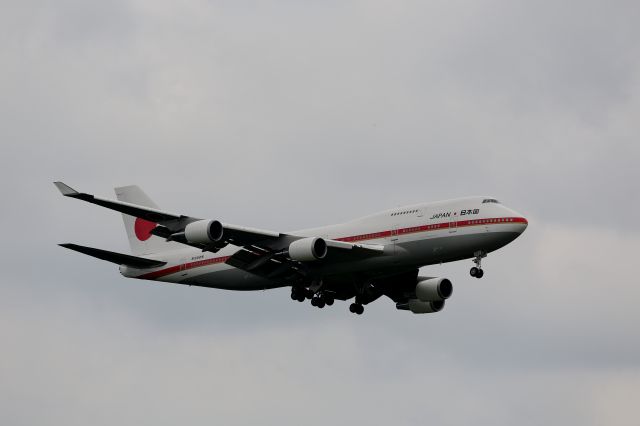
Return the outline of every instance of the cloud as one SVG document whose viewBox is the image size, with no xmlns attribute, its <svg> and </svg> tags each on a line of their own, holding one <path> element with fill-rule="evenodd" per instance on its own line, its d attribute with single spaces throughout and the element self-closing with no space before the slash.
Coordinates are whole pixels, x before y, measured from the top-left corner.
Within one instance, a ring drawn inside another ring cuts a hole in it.
<svg viewBox="0 0 640 426">
<path fill-rule="evenodd" d="M 226 423 L 350 422 L 420 424 L 519 423 L 630 424 L 631 396 L 637 394 L 639 356 L 634 257 L 640 239 L 635 231 L 640 153 L 636 140 L 640 93 L 637 9 L 629 0 L 572 4 L 489 1 L 379 2 L 190 2 L 186 4 L 137 0 L 103 4 L 37 1 L 13 4 L 0 15 L 1 117 L 0 187 L 5 195 L 0 298 L 0 337 L 4 343 L 0 379 L 0 409 L 11 424 L 128 423 Z M 286 289 L 252 293 L 238 293 L 125 280 L 112 266 L 61 250 L 55 244 L 70 241 L 126 252 L 120 216 L 96 207 L 62 199 L 50 182 L 58 179 L 105 197 L 117 186 L 137 182 L 166 210 L 272 229 L 287 230 L 338 222 L 400 204 L 474 194 L 492 194 L 530 219 L 531 225 L 522 238 L 486 259 L 483 281 L 468 278 L 469 261 L 429 267 L 428 273 L 451 277 L 456 290 L 443 313 L 421 317 L 399 312 L 386 300 L 367 307 L 365 316 L 355 319 L 341 303 L 323 311 L 289 301 Z"/>
</svg>

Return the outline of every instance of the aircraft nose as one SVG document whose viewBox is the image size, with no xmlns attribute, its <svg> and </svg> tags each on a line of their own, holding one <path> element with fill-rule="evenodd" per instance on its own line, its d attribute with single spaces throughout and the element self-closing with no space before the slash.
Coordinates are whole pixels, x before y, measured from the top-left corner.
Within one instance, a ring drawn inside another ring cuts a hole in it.
<svg viewBox="0 0 640 426">
<path fill-rule="evenodd" d="M 513 210 L 506 207 L 507 213 L 513 222 L 517 232 L 521 234 L 525 231 L 528 226 L 528 220 L 521 214 Z"/>
<path fill-rule="evenodd" d="M 513 220 L 515 223 L 515 227 L 518 234 L 521 234 L 527 229 L 528 225 L 528 220 L 522 215 L 514 211 L 513 212 Z"/>
</svg>

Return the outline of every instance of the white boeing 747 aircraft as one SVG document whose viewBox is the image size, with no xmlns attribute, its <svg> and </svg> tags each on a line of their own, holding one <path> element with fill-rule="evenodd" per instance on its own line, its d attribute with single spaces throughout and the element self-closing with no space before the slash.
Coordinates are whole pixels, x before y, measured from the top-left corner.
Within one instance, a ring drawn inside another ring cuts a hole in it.
<svg viewBox="0 0 640 426">
<path fill-rule="evenodd" d="M 291 287 L 291 298 L 300 302 L 310 298 L 312 305 L 321 308 L 338 300 L 356 299 L 349 307 L 352 313 L 363 314 L 364 306 L 384 295 L 395 301 L 397 309 L 420 313 L 430 313 L 442 310 L 453 289 L 448 278 L 418 276 L 419 267 L 471 258 L 475 264 L 470 271 L 471 276 L 481 278 L 484 273 L 480 262 L 487 254 L 509 244 L 525 230 L 528 224 L 524 217 L 490 197 L 471 197 L 395 208 L 341 224 L 284 233 L 229 224 L 218 220 L 203 219 L 162 211 L 137 185 L 115 188 L 118 202 L 79 192 L 60 182 L 54 182 L 63 195 L 122 212 L 132 252 L 128 255 L 74 244 L 60 244 L 66 248 L 120 265 L 120 273 L 126 277 L 232 290 L 261 290 L 280 287 Z"/>
</svg>

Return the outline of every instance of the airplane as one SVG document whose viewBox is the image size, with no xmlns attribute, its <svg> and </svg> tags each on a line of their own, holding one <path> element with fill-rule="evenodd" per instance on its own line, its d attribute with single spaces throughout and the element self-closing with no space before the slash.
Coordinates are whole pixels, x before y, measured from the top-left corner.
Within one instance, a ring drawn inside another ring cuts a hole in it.
<svg viewBox="0 0 640 426">
<path fill-rule="evenodd" d="M 510 243 L 523 233 L 528 225 L 527 219 L 492 197 L 477 196 L 397 207 L 340 224 L 284 233 L 230 224 L 216 219 L 204 219 L 163 211 L 136 185 L 115 188 L 117 201 L 79 192 L 61 182 L 53 182 L 63 195 L 114 210 L 122 213 L 132 254 L 125 254 L 74 244 L 60 244 L 60 246 L 119 265 L 120 272 L 124 277 L 230 290 L 262 290 L 291 286 L 291 299 L 300 302 L 308 301 L 317 308 L 333 305 L 335 300 L 354 300 L 348 309 L 353 313 L 361 315 L 365 306 L 383 296 L 393 300 L 397 309 L 419 314 L 440 312 L 453 291 L 452 283 L 448 278 L 419 276 L 420 267 L 472 258 L 474 265 L 470 270 L 471 277 L 482 278 L 484 274 L 481 262 L 488 254 Z"/>
</svg>

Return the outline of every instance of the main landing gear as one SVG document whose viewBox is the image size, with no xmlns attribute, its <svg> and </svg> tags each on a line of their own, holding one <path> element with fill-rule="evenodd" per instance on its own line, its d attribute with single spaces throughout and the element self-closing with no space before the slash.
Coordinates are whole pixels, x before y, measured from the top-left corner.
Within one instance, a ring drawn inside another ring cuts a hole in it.
<svg viewBox="0 0 640 426">
<path fill-rule="evenodd" d="M 301 287 L 292 287 L 291 295 L 291 299 L 299 302 L 303 302 L 307 299 L 311 299 L 311 305 L 320 308 L 333 305 L 335 299 L 330 295 L 322 291 L 317 292 L 314 294 L 313 290 L 307 288 Z"/>
<path fill-rule="evenodd" d="M 470 269 L 470 275 L 473 277 L 478 278 L 478 279 L 483 277 L 484 273 L 481 266 L 481 259 L 487 256 L 486 252 L 482 251 L 478 251 L 474 253 L 475 257 L 473 261 L 476 265 Z"/>
<path fill-rule="evenodd" d="M 334 301 L 334 298 L 323 292 L 318 292 L 320 293 L 316 293 L 316 295 L 311 298 L 311 305 L 319 308 L 323 308 L 326 306 L 324 305 L 329 306 L 333 305 Z"/>
<path fill-rule="evenodd" d="M 314 295 L 307 288 L 301 287 L 292 287 L 291 294 L 291 299 L 293 300 L 297 300 L 298 302 L 302 302 L 306 300 L 308 297 L 309 299 Z"/>
<path fill-rule="evenodd" d="M 311 305 L 321 309 L 326 306 L 330 306 L 334 304 L 336 294 L 331 291 L 324 290 L 321 285 L 312 284 L 309 288 L 302 284 L 296 284 L 291 289 L 291 299 L 295 301 L 303 302 L 309 298 Z M 349 311 L 360 316 L 364 311 L 364 304 L 376 299 L 375 294 L 373 299 L 370 294 L 368 298 L 364 291 L 368 287 L 363 287 L 359 289 L 354 302 L 349 307 Z"/>
<path fill-rule="evenodd" d="M 364 312 L 364 308 L 362 304 L 356 303 L 352 303 L 349 308 L 350 312 L 360 315 Z"/>
</svg>

